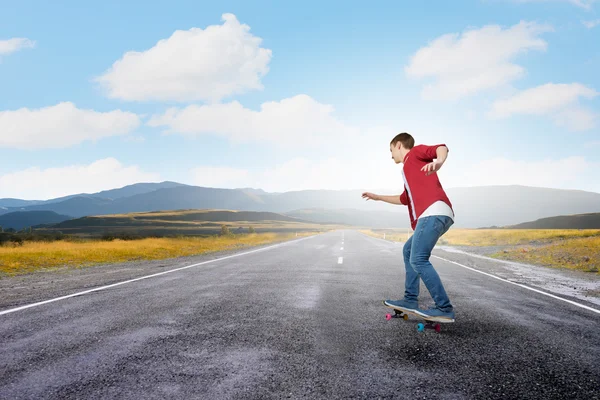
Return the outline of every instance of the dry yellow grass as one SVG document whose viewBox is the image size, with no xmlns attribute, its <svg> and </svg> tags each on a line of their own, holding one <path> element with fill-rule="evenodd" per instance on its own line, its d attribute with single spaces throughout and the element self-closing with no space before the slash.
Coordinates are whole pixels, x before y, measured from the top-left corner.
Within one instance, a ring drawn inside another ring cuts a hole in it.
<svg viewBox="0 0 600 400">
<path fill-rule="evenodd" d="M 517 229 L 513 230 L 501 229 L 450 229 L 442 238 L 444 244 L 462 246 L 486 246 L 509 245 L 539 244 L 556 242 L 558 240 L 592 237 L 600 237 L 600 230 L 554 229 Z"/>
<path fill-rule="evenodd" d="M 600 230 L 593 229 L 587 230 L 568 230 L 538 229 L 516 230 L 494 229 L 451 229 L 437 242 L 442 245 L 461 246 L 507 246 L 511 248 L 490 255 L 494 257 L 514 261 L 557 268 L 566 268 L 592 272 L 598 272 L 600 268 Z M 362 232 L 372 236 L 383 238 L 384 234 L 386 239 L 394 241 L 406 241 L 411 233 L 406 230 L 395 230 L 379 231 L 363 230 Z"/>
<path fill-rule="evenodd" d="M 555 268 L 566 268 L 598 273 L 600 269 L 600 236 L 593 237 L 573 238 L 562 240 L 557 242 L 534 247 L 526 246 L 505 250 L 491 255 L 493 257 L 532 264 L 542 265 Z"/>
<path fill-rule="evenodd" d="M 0 276 L 21 274 L 43 269 L 47 270 L 62 267 L 78 268 L 103 263 L 114 263 L 138 260 L 151 260 L 193 255 L 216 251 L 248 247 L 279 242 L 296 238 L 296 233 L 257 233 L 240 235 L 204 237 L 152 238 L 125 241 L 121 240 L 107 241 L 92 240 L 75 242 L 65 241 L 58 241 L 50 243 L 40 242 L 26 242 L 21 246 L 0 246 Z M 316 232 L 298 232 L 297 237 L 314 235 Z"/>
<path fill-rule="evenodd" d="M 548 229 L 504 230 L 506 229 L 452 229 L 440 238 L 439 244 L 444 244 L 458 246 L 491 246 L 514 245 L 535 244 L 552 243 L 558 240 L 592 237 L 600 237 L 600 230 L 594 229 L 583 230 L 571 229 L 558 230 Z M 394 241 L 406 241 L 412 233 L 407 230 L 399 230 L 384 230 L 375 232 L 371 230 L 366 230 L 360 231 L 373 236 L 382 238 L 385 232 L 386 239 Z"/>
</svg>

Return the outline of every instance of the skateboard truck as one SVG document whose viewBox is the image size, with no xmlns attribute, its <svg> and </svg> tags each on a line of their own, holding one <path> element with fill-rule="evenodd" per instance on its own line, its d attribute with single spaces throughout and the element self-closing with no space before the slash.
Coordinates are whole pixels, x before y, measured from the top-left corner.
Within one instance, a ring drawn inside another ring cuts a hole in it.
<svg viewBox="0 0 600 400">
<path fill-rule="evenodd" d="M 386 320 L 390 320 L 393 318 L 401 318 L 405 320 L 407 320 L 409 319 L 408 314 L 404 314 L 402 311 L 398 310 L 394 310 L 395 313 L 393 315 L 390 313 L 386 314 Z"/>
<path fill-rule="evenodd" d="M 417 324 L 417 331 L 422 332 L 427 329 L 431 329 L 436 331 L 437 333 L 441 333 L 441 324 L 437 322 L 425 320 L 425 324 L 421 322 Z M 388 313 L 386 315 L 386 320 L 390 320 L 393 318 L 401 318 L 405 321 L 409 319 L 408 314 L 404 313 L 400 310 L 394 309 L 394 314 Z"/>
</svg>

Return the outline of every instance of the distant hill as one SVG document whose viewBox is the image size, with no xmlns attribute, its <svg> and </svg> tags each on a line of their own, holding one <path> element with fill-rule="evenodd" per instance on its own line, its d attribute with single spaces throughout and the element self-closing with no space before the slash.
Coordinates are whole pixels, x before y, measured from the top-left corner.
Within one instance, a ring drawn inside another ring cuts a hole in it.
<svg viewBox="0 0 600 400">
<path fill-rule="evenodd" d="M 300 219 L 287 216 L 275 213 L 265 212 L 254 212 L 223 210 L 176 210 L 172 212 L 161 212 L 133 213 L 129 214 L 86 217 L 68 220 L 54 225 L 52 228 L 57 229 L 85 226 L 118 226 L 129 225 L 127 226 L 154 224 L 158 221 L 162 223 L 175 221 L 180 223 L 195 222 L 242 222 L 275 221 L 298 222 L 307 222 Z"/>
<path fill-rule="evenodd" d="M 178 183 L 169 181 L 158 183 L 141 183 L 130 185 L 117 189 L 103 191 L 93 194 L 94 197 L 109 199 L 113 199 L 113 200 L 152 192 L 156 190 L 174 188 L 182 186 L 189 186 Z"/>
<path fill-rule="evenodd" d="M 587 213 L 589 214 L 568 215 L 558 216 L 538 219 L 538 220 L 527 222 L 505 227 L 512 229 L 600 229 L 600 213 Z"/>
<path fill-rule="evenodd" d="M 12 211 L 52 211 L 59 214 L 68 215 L 75 217 L 79 217 L 85 215 L 93 215 L 104 206 L 112 203 L 112 200 L 92 197 L 73 197 L 66 200 L 54 203 L 52 202 L 47 202 L 33 206 L 14 208 L 8 208 Z"/>
<path fill-rule="evenodd" d="M 44 205 L 59 203 L 75 198 L 95 198 L 108 199 L 112 200 L 144 193 L 148 193 L 158 189 L 167 188 L 171 188 L 179 186 L 187 186 L 176 182 L 165 181 L 160 183 L 139 183 L 130 185 L 117 189 L 113 189 L 90 194 L 86 193 L 82 193 L 65 196 L 42 201 L 38 200 L 1 199 L 0 200 L 0 207 L 23 207 L 46 204 Z"/>
<path fill-rule="evenodd" d="M 224 209 L 244 211 L 269 212 L 301 217 L 308 216 L 315 222 L 331 221 L 340 224 L 381 227 L 391 224 L 396 228 L 408 228 L 409 224 L 407 207 L 362 199 L 361 195 L 364 190 L 308 190 L 274 193 L 252 188 L 228 189 L 184 185 L 173 182 L 164 182 L 156 184 L 146 183 L 127 186 L 122 188 L 88 195 L 79 195 L 61 200 L 53 199 L 38 204 L 0 209 L 0 215 L 15 211 L 53 211 L 57 213 L 77 217 L 166 210 L 197 209 Z M 500 186 L 453 188 L 446 189 L 456 214 L 454 228 L 476 228 L 488 226 L 507 226 L 549 217 L 588 213 L 600 213 L 600 193 L 510 185 Z M 376 194 L 399 195 L 402 190 L 377 191 Z"/>
<path fill-rule="evenodd" d="M 169 211 L 149 212 L 86 217 L 68 220 L 51 226 L 45 227 L 44 231 L 54 232 L 58 231 L 70 234 L 87 234 L 122 233 L 171 235 L 180 234 L 214 234 L 219 232 L 223 224 L 230 226 L 235 233 L 239 228 L 248 229 L 251 225 L 257 232 L 264 231 L 282 231 L 314 229 L 317 224 L 276 213 L 223 210 L 175 210 Z"/>
<path fill-rule="evenodd" d="M 0 199 L 0 209 L 6 209 L 9 207 L 24 207 L 39 204 L 43 202 L 44 201 L 30 200 L 25 200 L 9 198 L 4 198 Z"/>
<path fill-rule="evenodd" d="M 0 225 L 4 229 L 12 228 L 16 230 L 20 230 L 26 228 L 44 224 L 56 224 L 70 219 L 73 217 L 58 214 L 52 211 L 23 211 L 19 212 L 14 212 L 2 215 L 0 215 Z"/>
</svg>

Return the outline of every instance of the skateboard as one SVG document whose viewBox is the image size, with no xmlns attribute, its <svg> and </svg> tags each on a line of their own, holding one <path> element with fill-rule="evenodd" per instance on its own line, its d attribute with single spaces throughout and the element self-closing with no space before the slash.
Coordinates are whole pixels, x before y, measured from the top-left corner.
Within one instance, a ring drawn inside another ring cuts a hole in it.
<svg viewBox="0 0 600 400">
<path fill-rule="evenodd" d="M 421 322 L 417 324 L 417 331 L 421 332 L 427 329 L 434 329 L 437 333 L 441 332 L 441 323 L 453 323 L 455 320 L 444 319 L 446 318 L 432 317 L 428 318 L 416 313 L 416 312 L 396 306 L 393 306 L 386 304 L 384 299 L 382 302 L 385 306 L 394 309 L 394 314 L 390 313 L 386 314 L 386 320 L 390 320 L 393 318 L 401 318 L 405 321 L 409 319 L 409 315 L 416 317 L 425 321 L 425 323 Z"/>
</svg>

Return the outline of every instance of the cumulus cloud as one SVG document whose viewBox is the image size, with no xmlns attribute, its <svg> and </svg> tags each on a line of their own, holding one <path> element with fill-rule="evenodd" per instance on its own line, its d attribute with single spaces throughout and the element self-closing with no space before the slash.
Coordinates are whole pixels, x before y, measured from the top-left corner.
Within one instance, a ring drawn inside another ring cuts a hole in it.
<svg viewBox="0 0 600 400">
<path fill-rule="evenodd" d="M 595 178 L 600 167 L 600 163 L 590 161 L 580 156 L 572 156 L 560 159 L 547 159 L 534 161 L 520 160 L 512 160 L 500 157 L 487 160 L 467 166 L 463 166 L 449 163 L 445 178 L 445 187 L 481 186 L 494 185 L 516 185 L 600 191 L 600 186 Z"/>
<path fill-rule="evenodd" d="M 523 3 L 540 2 L 538 3 L 545 2 L 557 2 L 568 3 L 573 5 L 587 10 L 591 10 L 593 5 L 598 0 L 517 0 L 515 1 Z"/>
<path fill-rule="evenodd" d="M 47 168 L 31 167 L 23 170 L 0 175 L 0 197 L 42 200 L 80 193 L 92 193 L 124 186 L 140 182 L 161 182 L 159 174 L 145 172 L 135 165 L 127 166 L 113 158 L 105 158 L 86 165 L 75 165 Z"/>
<path fill-rule="evenodd" d="M 0 56 L 9 54 L 13 53 L 22 49 L 31 48 L 35 47 L 35 41 L 25 38 L 13 38 L 6 40 L 0 40 Z"/>
<path fill-rule="evenodd" d="M 552 117 L 556 124 L 576 131 L 594 128 L 597 114 L 581 107 L 577 101 L 581 98 L 592 99 L 600 94 L 595 90 L 578 83 L 564 84 L 557 84 L 550 83 L 522 91 L 506 99 L 495 101 L 489 115 L 496 118 L 504 118 L 515 114 L 548 115 Z"/>
<path fill-rule="evenodd" d="M 269 192 L 280 192 L 300 190 L 344 190 L 348 189 L 383 190 L 382 194 L 400 194 L 403 188 L 401 173 L 402 165 L 397 165 L 383 153 L 364 153 L 362 160 L 355 157 L 334 157 L 324 158 L 296 157 L 284 163 L 276 164 L 262 170 L 213 166 L 199 167 L 193 170 L 191 184 L 202 186 L 225 188 L 260 188 Z M 459 159 L 460 155 L 454 154 L 454 161 L 448 163 L 437 173 L 444 188 L 475 186 L 504 185 L 516 185 L 587 190 L 600 192 L 600 184 L 596 178 L 600 163 L 592 161 L 580 156 L 573 156 L 560 159 L 524 160 L 514 160 L 498 157 L 475 163 L 464 163 Z M 598 142 L 592 142 L 587 145 L 593 147 L 598 146 Z"/>
<path fill-rule="evenodd" d="M 597 0 L 558 0 L 561 1 L 566 1 L 572 4 L 585 9 L 588 10 L 592 9 L 593 4 L 597 2 Z"/>
<path fill-rule="evenodd" d="M 165 127 L 166 132 L 193 136 L 209 134 L 221 135 L 236 143 L 256 141 L 267 142 L 285 146 L 314 146 L 325 143 L 330 143 L 340 138 L 359 134 L 358 129 L 347 126 L 333 116 L 333 107 L 316 101 L 307 95 L 300 95 L 285 99 L 263 103 L 259 111 L 249 110 L 236 101 L 224 104 L 202 105 L 191 105 L 183 109 L 171 108 L 161 115 L 154 115 L 147 124 L 153 127 Z"/>
<path fill-rule="evenodd" d="M 262 88 L 261 78 L 268 72 L 268 66 L 272 54 L 271 50 L 260 47 L 262 39 L 249 33 L 250 27 L 240 23 L 233 14 L 222 14 L 223 25 L 211 25 L 204 29 L 194 28 L 186 31 L 177 30 L 167 39 L 160 40 L 155 46 L 145 51 L 129 51 L 101 76 L 96 79 L 106 91 L 109 97 L 132 101 L 158 100 L 163 101 L 218 101 L 228 96 Z"/>
<path fill-rule="evenodd" d="M 538 36 L 553 29 L 549 26 L 525 21 L 506 29 L 496 25 L 489 25 L 479 29 L 468 30 L 460 34 L 456 33 L 446 34 L 434 40 L 426 46 L 420 49 L 411 57 L 409 65 L 404 68 L 408 77 L 422 79 L 433 79 L 433 83 L 427 84 L 422 91 L 422 98 L 430 99 L 453 100 L 505 85 L 525 75 L 524 68 L 512 62 L 518 55 L 531 51 L 545 51 L 547 43 Z"/>
<path fill-rule="evenodd" d="M 583 21 L 584 26 L 589 29 L 591 29 L 599 25 L 600 25 L 600 19 L 596 19 L 596 20 L 587 21 Z"/>
<path fill-rule="evenodd" d="M 126 134 L 136 129 L 140 123 L 139 117 L 135 114 L 118 110 L 106 112 L 78 109 L 73 103 L 65 102 L 56 105 L 38 109 L 23 108 L 12 111 L 0 111 L 0 148 L 32 149 L 49 148 L 62 148 L 71 146 L 87 140 L 97 140 L 107 137 Z"/>
<path fill-rule="evenodd" d="M 390 193 L 402 189 L 401 167 L 397 165 L 387 156 L 389 149 L 387 154 L 383 151 L 377 155 L 364 154 L 361 160 L 351 157 L 346 158 L 338 157 L 332 157 L 317 159 L 306 157 L 295 157 L 283 163 L 277 164 L 261 170 L 253 170 L 242 168 L 234 168 L 213 166 L 196 168 L 191 171 L 193 185 L 227 188 L 243 188 L 247 187 L 258 188 L 271 192 L 280 192 L 300 190 L 317 190 L 321 189 L 336 190 L 375 188 L 392 188 Z"/>
</svg>

